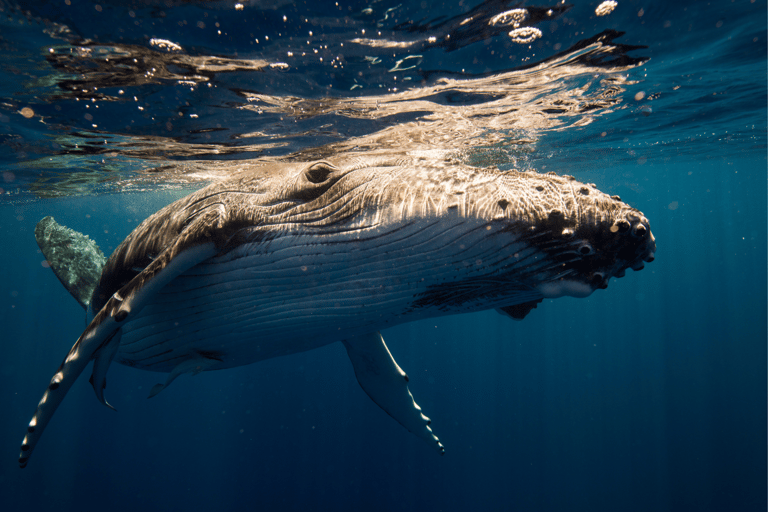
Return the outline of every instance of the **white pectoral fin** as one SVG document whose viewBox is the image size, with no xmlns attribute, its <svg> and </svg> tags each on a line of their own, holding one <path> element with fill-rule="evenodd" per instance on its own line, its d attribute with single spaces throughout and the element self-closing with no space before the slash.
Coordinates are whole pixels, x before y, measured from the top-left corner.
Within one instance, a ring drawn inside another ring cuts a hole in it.
<svg viewBox="0 0 768 512">
<path fill-rule="evenodd" d="M 114 355 L 114 351 L 110 344 L 116 337 L 119 344 L 119 324 L 112 318 L 101 315 L 94 319 L 72 348 L 50 381 L 27 428 L 27 433 L 22 443 L 19 460 L 20 468 L 26 467 L 29 457 L 40 439 L 45 428 L 66 395 L 68 391 L 96 353 L 102 353 L 106 358 L 98 366 L 95 376 L 102 376 L 102 380 L 92 379 L 97 395 L 103 403 L 107 402 L 103 399 L 104 377 L 109 362 Z"/>
<path fill-rule="evenodd" d="M 411 432 L 430 443 L 443 455 L 444 447 L 432 431 L 429 418 L 423 414 L 421 409 L 415 401 L 408 387 L 408 377 L 395 361 L 380 334 L 375 332 L 342 341 L 353 365 L 358 382 L 371 399 L 393 418 Z"/>
<path fill-rule="evenodd" d="M 108 367 L 119 348 L 120 328 L 143 308 L 157 291 L 186 270 L 216 254 L 214 243 L 184 244 L 185 240 L 181 239 L 166 250 L 140 273 L 111 297 L 91 322 L 75 344 L 51 380 L 27 428 L 27 434 L 22 442 L 19 460 L 20 467 L 25 467 L 46 426 L 71 387 L 90 361 L 95 359 L 91 382 L 100 402 L 108 406 L 103 394 Z"/>
</svg>

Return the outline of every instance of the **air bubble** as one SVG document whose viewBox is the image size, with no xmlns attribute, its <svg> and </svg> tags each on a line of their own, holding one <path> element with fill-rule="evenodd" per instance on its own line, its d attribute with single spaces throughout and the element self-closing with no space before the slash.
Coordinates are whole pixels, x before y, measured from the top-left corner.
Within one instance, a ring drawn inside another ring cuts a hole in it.
<svg viewBox="0 0 768 512">
<path fill-rule="evenodd" d="M 599 5 L 595 10 L 595 14 L 598 16 L 605 16 L 611 13 L 618 5 L 616 1 L 612 0 L 606 0 Z"/>
<path fill-rule="evenodd" d="M 542 36 L 542 32 L 538 28 L 532 27 L 522 27 L 511 31 L 509 34 L 513 41 L 519 44 L 525 44 L 530 43 Z"/>
</svg>

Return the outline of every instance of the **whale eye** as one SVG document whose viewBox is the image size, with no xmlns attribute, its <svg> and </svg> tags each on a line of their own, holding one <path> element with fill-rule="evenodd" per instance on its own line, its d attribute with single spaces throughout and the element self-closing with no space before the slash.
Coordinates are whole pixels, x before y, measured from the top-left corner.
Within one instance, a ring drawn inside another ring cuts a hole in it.
<svg viewBox="0 0 768 512">
<path fill-rule="evenodd" d="M 319 198 L 337 182 L 343 177 L 344 173 L 334 166 L 327 162 L 318 162 L 306 168 L 301 171 L 296 182 L 286 194 L 287 197 L 307 202 L 315 200 Z"/>
<path fill-rule="evenodd" d="M 326 162 L 318 162 L 305 170 L 305 175 L 308 181 L 315 184 L 320 184 L 327 180 L 331 173 L 337 169 Z"/>
</svg>

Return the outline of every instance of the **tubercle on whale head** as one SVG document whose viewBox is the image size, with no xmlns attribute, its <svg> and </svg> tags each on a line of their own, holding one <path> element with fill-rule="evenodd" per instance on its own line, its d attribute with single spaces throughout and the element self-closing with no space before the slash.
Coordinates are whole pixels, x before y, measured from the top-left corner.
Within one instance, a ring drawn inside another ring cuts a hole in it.
<svg viewBox="0 0 768 512">
<path fill-rule="evenodd" d="M 537 288 L 543 296 L 552 298 L 565 295 L 579 297 L 587 296 L 596 289 L 605 289 L 611 277 L 623 277 L 627 268 L 640 271 L 646 263 L 655 259 L 656 244 L 647 218 L 639 211 L 622 202 L 618 196 L 609 196 L 598 190 L 594 184 L 583 184 L 568 176 L 559 177 L 553 174 L 540 175 L 526 172 L 527 188 L 539 193 L 538 199 L 530 202 L 536 205 L 523 213 L 520 222 L 528 231 L 524 237 L 550 257 L 561 262 L 556 271 Z M 506 204 L 504 209 L 509 211 L 510 205 Z"/>
<path fill-rule="evenodd" d="M 598 288 L 605 288 L 610 277 L 621 277 L 626 268 L 639 268 L 642 261 L 652 261 L 655 246 L 647 219 L 638 211 L 621 202 L 617 196 L 609 196 L 597 190 L 595 186 L 580 183 L 572 177 L 538 173 L 469 168 L 458 165 L 450 169 L 432 168 L 418 175 L 403 194 L 395 185 L 379 190 L 376 195 L 387 199 L 378 203 L 399 204 L 404 216 L 413 215 L 455 216 L 487 223 L 488 232 L 509 233 L 511 239 L 525 244 L 538 253 L 541 263 L 522 265 L 512 257 L 507 271 L 533 285 L 550 283 L 539 290 L 546 298 L 567 295 L 584 297 Z"/>
<path fill-rule="evenodd" d="M 628 267 L 638 271 L 655 257 L 656 244 L 647 219 L 641 212 L 625 203 L 617 196 L 610 196 L 598 190 L 594 184 L 581 183 L 571 176 L 559 176 L 554 173 L 503 171 L 496 169 L 480 169 L 455 164 L 443 166 L 424 165 L 423 169 L 395 171 L 383 181 L 384 185 L 370 186 L 367 191 L 379 197 L 378 208 L 385 203 L 398 205 L 404 215 L 423 215 L 472 217 L 507 230 L 559 263 L 551 269 L 551 273 L 542 273 L 551 284 L 545 291 L 549 294 L 564 294 L 581 296 L 606 287 L 611 277 L 622 277 Z M 399 172 L 403 173 L 402 180 L 395 175 Z M 396 186 L 400 181 L 406 184 L 402 187 Z"/>
</svg>

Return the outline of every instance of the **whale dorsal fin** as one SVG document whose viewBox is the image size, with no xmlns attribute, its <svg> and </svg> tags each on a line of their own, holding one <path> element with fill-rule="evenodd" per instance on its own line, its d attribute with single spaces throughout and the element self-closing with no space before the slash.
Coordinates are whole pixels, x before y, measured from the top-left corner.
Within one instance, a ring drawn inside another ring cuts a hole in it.
<svg viewBox="0 0 768 512">
<path fill-rule="evenodd" d="M 48 216 L 39 221 L 35 229 L 35 237 L 38 245 L 55 275 L 82 307 L 87 310 L 106 261 L 105 256 L 96 243 L 87 236 L 57 223 L 53 217 Z"/>
</svg>

